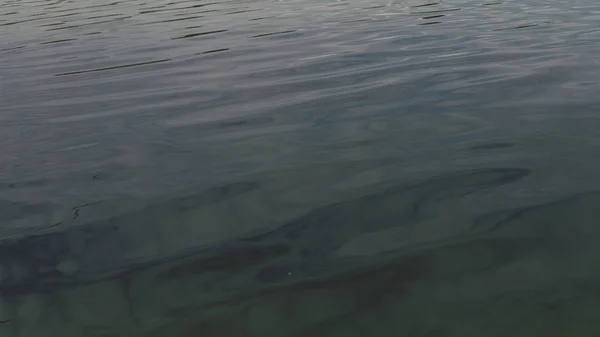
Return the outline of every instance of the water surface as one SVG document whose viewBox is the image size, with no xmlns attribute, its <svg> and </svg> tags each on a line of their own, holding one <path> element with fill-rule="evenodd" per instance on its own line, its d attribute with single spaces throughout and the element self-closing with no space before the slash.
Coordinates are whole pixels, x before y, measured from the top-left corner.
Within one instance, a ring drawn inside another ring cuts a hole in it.
<svg viewBox="0 0 600 337">
<path fill-rule="evenodd" d="M 183 336 L 597 336 L 600 328 L 592 313 L 600 309 L 598 294 L 598 229 L 600 122 L 597 116 L 599 101 L 600 5 L 590 1 L 477 1 L 357 0 L 215 1 L 13 0 L 0 3 L 0 331 L 5 336 Z"/>
</svg>

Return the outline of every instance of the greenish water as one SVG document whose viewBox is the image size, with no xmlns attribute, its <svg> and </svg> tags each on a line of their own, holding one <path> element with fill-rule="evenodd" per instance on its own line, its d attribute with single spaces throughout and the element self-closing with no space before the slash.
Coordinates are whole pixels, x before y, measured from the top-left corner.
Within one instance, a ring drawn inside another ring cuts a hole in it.
<svg viewBox="0 0 600 337">
<path fill-rule="evenodd" d="M 11 0 L 0 4 L 0 337 L 310 337 L 599 336 L 600 299 L 600 159 L 599 81 L 600 5 L 590 1 L 538 1 L 296 0 L 168 1 L 64 0 L 34 1 Z"/>
</svg>

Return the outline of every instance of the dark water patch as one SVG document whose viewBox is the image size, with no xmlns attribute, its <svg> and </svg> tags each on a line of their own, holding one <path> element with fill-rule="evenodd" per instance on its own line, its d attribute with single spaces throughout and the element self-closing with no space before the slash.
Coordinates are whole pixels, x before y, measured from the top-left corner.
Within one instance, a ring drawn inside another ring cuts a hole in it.
<svg viewBox="0 0 600 337">
<path fill-rule="evenodd" d="M 109 17 L 122 16 L 122 14 L 118 14 L 119 13 L 115 14 L 108 14 L 96 16 L 88 17 L 79 18 L 78 20 L 91 20 L 96 19 Z"/>
<path fill-rule="evenodd" d="M 555 201 L 538 205 L 522 207 L 494 212 L 484 215 L 474 221 L 475 226 L 493 232 L 510 234 L 514 236 L 520 236 L 539 237 L 551 248 L 557 251 L 566 251 L 577 254 L 585 254 L 590 249 L 594 249 L 596 240 L 600 239 L 600 231 L 595 224 L 599 213 L 595 206 L 600 200 L 600 191 L 591 191 Z M 570 218 L 570 214 L 575 215 Z"/>
<path fill-rule="evenodd" d="M 173 279 L 189 277 L 193 275 L 204 273 L 224 270 L 229 272 L 233 271 L 237 271 L 241 272 L 245 269 L 249 269 L 256 265 L 268 262 L 270 260 L 277 259 L 289 253 L 290 248 L 284 245 L 256 245 L 258 246 L 236 247 L 231 247 L 209 257 L 203 258 L 196 258 L 191 261 L 187 261 L 156 275 L 160 279 Z"/>
<path fill-rule="evenodd" d="M 46 31 L 53 31 L 66 30 L 76 28 L 100 24 L 111 23 L 113 22 L 125 20 L 131 18 L 131 16 L 125 16 L 123 17 L 116 18 L 114 19 L 101 21 L 86 23 L 76 25 L 62 26 L 60 27 L 47 29 Z"/>
<path fill-rule="evenodd" d="M 218 33 L 227 32 L 227 30 L 215 30 L 211 31 L 203 32 L 187 34 L 183 36 L 172 38 L 175 40 L 180 39 L 191 38 L 201 36 L 209 35 Z"/>
<path fill-rule="evenodd" d="M 231 267 L 241 265 L 240 259 L 246 262 L 268 260 L 286 253 L 287 248 L 281 245 L 263 246 L 235 246 L 228 250 L 226 245 L 210 249 L 202 249 L 191 256 L 175 251 L 173 256 L 157 257 L 153 260 L 142 263 L 138 261 L 124 261 L 116 256 L 124 247 L 119 247 L 129 227 L 143 225 L 147 228 L 161 225 L 161 221 L 168 221 L 164 214 L 178 214 L 225 201 L 247 193 L 258 187 L 255 183 L 240 183 L 213 187 L 194 194 L 158 202 L 127 213 L 102 220 L 89 222 L 84 226 L 70 226 L 56 232 L 44 232 L 0 241 L 0 267 L 4 268 L 3 275 L 10 275 L 0 282 L 0 288 L 25 291 L 63 285 L 94 282 L 111 277 L 175 259 L 184 261 L 189 266 L 172 269 L 172 273 L 193 273 L 194 267 L 203 268 L 210 266 L 215 270 L 227 269 L 228 263 L 232 263 Z M 61 222 L 49 224 L 46 229 L 64 226 L 67 221 L 73 222 L 86 221 L 84 212 L 94 212 L 90 208 L 102 206 L 101 200 L 71 207 L 71 218 Z M 11 219 L 25 211 L 28 213 L 45 211 L 44 207 L 33 205 L 15 205 L 7 202 L 6 207 L 13 209 Z M 77 275 L 65 274 L 57 266 L 66 262 L 77 266 Z"/>
<path fill-rule="evenodd" d="M 249 21 L 256 21 L 263 20 L 271 18 L 274 18 L 274 16 L 270 16 L 268 17 L 262 17 L 249 19 Z"/>
<path fill-rule="evenodd" d="M 159 13 L 165 11 L 176 10 L 174 9 L 170 9 L 166 8 L 168 9 L 161 9 L 143 10 L 139 11 L 139 14 L 146 14 Z"/>
<path fill-rule="evenodd" d="M 216 49 L 203 52 L 200 54 L 209 54 L 221 52 L 228 51 L 231 49 L 229 48 L 219 48 L 221 49 Z"/>
<path fill-rule="evenodd" d="M 27 47 L 25 46 L 15 46 L 17 47 L 12 47 L 1 49 L 0 48 L 0 52 L 11 51 L 22 49 Z"/>
<path fill-rule="evenodd" d="M 165 20 L 159 21 L 146 22 L 138 24 L 138 26 L 152 25 L 164 23 L 174 22 L 190 20 L 201 18 L 204 16 L 190 16 L 188 17 L 178 18 Z M 202 26 L 197 26 L 200 27 Z"/>
<path fill-rule="evenodd" d="M 198 4 L 190 6 L 173 8 L 167 8 L 169 7 L 162 8 L 158 8 L 150 10 L 141 10 L 140 9 L 139 14 L 145 14 L 160 13 L 164 12 L 180 10 L 184 10 L 198 8 L 216 4 L 220 4 L 218 3 L 208 3 L 204 4 Z"/>
<path fill-rule="evenodd" d="M 61 13 L 75 11 L 89 11 L 89 9 L 99 8 L 104 7 L 114 6 L 120 3 L 121 2 L 114 2 L 110 3 L 104 4 L 93 5 L 82 7 L 73 8 L 69 8 L 61 10 L 52 11 L 51 13 Z"/>
<path fill-rule="evenodd" d="M 237 196 L 248 192 L 258 187 L 258 184 L 254 183 L 239 183 L 235 184 L 229 184 L 222 186 L 218 186 L 202 192 L 198 194 L 176 199 L 169 202 L 170 208 L 174 208 L 174 211 L 179 212 L 197 208 L 208 203 L 217 203 Z"/>
<path fill-rule="evenodd" d="M 49 16 L 46 18 L 44 19 L 52 19 L 59 18 L 68 17 L 76 15 L 80 15 L 84 13 L 82 12 L 75 12 L 77 13 L 72 13 L 57 15 Z"/>
<path fill-rule="evenodd" d="M 37 179 L 33 180 L 29 180 L 16 182 L 7 184 L 7 187 L 11 189 L 15 189 L 26 188 L 43 186 L 45 184 L 45 180 L 40 179 Z"/>
<path fill-rule="evenodd" d="M 262 9 L 254 9 L 252 10 L 242 10 L 230 12 L 225 13 L 222 15 L 230 15 L 244 13 L 260 11 Z"/>
<path fill-rule="evenodd" d="M 84 11 L 87 9 L 85 8 L 67 8 L 69 9 L 55 10 L 50 12 L 49 14 L 62 13 L 77 11 Z M 36 15 L 44 15 L 49 13 L 45 12 L 43 13 L 39 13 Z"/>
<path fill-rule="evenodd" d="M 516 146 L 516 144 L 515 143 L 505 142 L 500 142 L 496 143 L 489 143 L 477 145 L 470 147 L 471 150 L 478 150 L 476 151 L 483 150 L 487 150 L 504 149 Z"/>
<path fill-rule="evenodd" d="M 524 24 L 510 27 L 495 29 L 493 30 L 498 31 L 511 30 L 527 28 L 538 26 L 540 24 L 535 23 L 531 23 L 529 24 Z"/>
<path fill-rule="evenodd" d="M 285 279 L 280 271 L 285 270 L 296 275 L 311 275 L 328 270 L 335 251 L 344 244 L 361 235 L 389 229 L 416 225 L 420 222 L 437 216 L 435 209 L 446 200 L 452 200 L 488 189 L 512 183 L 527 176 L 530 171 L 523 169 L 497 169 L 466 173 L 435 178 L 421 184 L 391 187 L 385 191 L 338 204 L 328 206 L 315 211 L 272 232 L 243 239 L 247 242 L 284 244 L 294 248 L 285 264 L 278 261 L 256 276 L 270 280 Z M 281 279 L 273 275 L 282 275 Z M 406 249 L 398 246 L 399 250 Z"/>
<path fill-rule="evenodd" d="M 140 10 L 145 11 L 157 9 L 161 9 L 166 7 L 166 5 L 158 5 L 160 6 L 156 6 L 143 8 Z"/>
<path fill-rule="evenodd" d="M 293 273 L 288 267 L 284 266 L 270 266 L 260 270 L 255 276 L 255 279 L 260 282 L 271 283 L 281 282 L 283 280 L 293 275 Z"/>
<path fill-rule="evenodd" d="M 85 70 L 69 72 L 61 73 L 54 75 L 57 76 L 64 76 L 82 74 L 86 73 L 95 72 L 114 70 L 118 69 L 149 65 L 171 61 L 171 59 L 161 59 L 163 60 L 158 60 L 143 62 L 127 64 L 108 67 L 100 68 Z"/>
<path fill-rule="evenodd" d="M 209 13 L 220 12 L 223 10 L 219 9 L 212 9 L 208 10 L 204 10 L 196 12 L 193 13 L 195 14 L 200 14 Z"/>
<path fill-rule="evenodd" d="M 210 3 L 198 4 L 187 7 L 188 8 L 196 8 L 205 7 L 205 6 L 221 4 L 221 2 L 214 2 Z"/>
<path fill-rule="evenodd" d="M 429 282 L 451 282 L 484 273 L 491 273 L 520 259 L 543 249 L 543 245 L 534 240 L 481 240 L 463 244 L 449 245 L 423 251 L 412 256 L 354 269 L 319 279 L 301 281 L 284 286 L 272 287 L 263 291 L 246 292 L 238 291 L 237 295 L 228 300 L 194 308 L 181 301 L 181 306 L 171 312 L 178 320 L 160 329 L 153 336 L 161 336 L 166 331 L 186 331 L 181 336 L 219 336 L 231 332 L 231 324 L 242 319 L 231 312 L 225 322 L 213 320 L 197 313 L 210 311 L 213 305 L 240 306 L 244 315 L 257 309 L 272 306 L 272 312 L 287 311 L 293 313 L 293 325 L 286 325 L 285 331 L 294 332 L 293 336 L 336 336 L 332 328 L 352 326 L 354 330 L 358 327 L 348 322 L 373 313 L 385 313 L 384 309 L 391 304 L 413 306 L 412 302 L 406 303 L 414 287 Z M 318 319 L 306 322 L 305 311 L 315 312 L 316 307 L 326 305 L 325 314 Z M 293 274 L 288 273 L 284 270 L 271 269 L 268 273 L 272 273 L 275 278 L 294 278 Z M 401 325 L 412 324 L 411 320 L 397 322 L 397 314 L 391 321 Z M 424 311 L 430 311 L 430 307 L 424 307 Z M 387 334 L 372 334 L 376 336 L 383 336 Z M 302 303 L 307 307 L 297 306 Z"/>
<path fill-rule="evenodd" d="M 273 32 L 261 34 L 255 35 L 250 38 L 257 38 L 270 36 L 284 34 L 292 33 L 298 31 L 296 30 L 287 30 L 285 31 Z"/>
<path fill-rule="evenodd" d="M 450 8 L 448 9 L 444 9 L 428 11 L 415 12 L 415 14 L 424 15 L 434 14 L 439 13 L 443 13 L 450 12 L 459 11 L 462 9 L 460 8 Z"/>
<path fill-rule="evenodd" d="M 121 2 L 117 1 L 116 2 L 112 2 L 104 4 L 101 4 L 89 6 L 84 7 L 87 9 L 91 8 L 108 7 L 117 5 Z"/>
<path fill-rule="evenodd" d="M 341 3 L 337 3 L 328 5 L 328 7 L 335 7 L 346 6 L 350 4 L 347 2 L 339 2 Z"/>
<path fill-rule="evenodd" d="M 491 239 L 475 240 L 464 243 L 442 245 L 434 248 L 424 250 L 406 257 L 385 262 L 372 268 L 368 267 L 357 271 L 352 271 L 322 280 L 304 282 L 294 285 L 292 289 L 302 289 L 325 286 L 329 289 L 336 289 L 328 285 L 344 283 L 364 285 L 365 279 L 373 278 L 377 279 L 380 272 L 393 272 L 395 280 L 402 286 L 406 286 L 413 282 L 428 280 L 440 281 L 458 279 L 472 274 L 495 270 L 502 266 L 536 252 L 546 249 L 546 245 L 542 239 Z"/>
<path fill-rule="evenodd" d="M 365 7 L 362 9 L 375 9 L 388 7 L 384 5 L 376 5 L 378 6 Z"/>
<path fill-rule="evenodd" d="M 280 294 L 285 291 L 298 291 L 314 289 L 343 289 L 361 291 L 356 303 L 362 306 L 376 305 L 391 289 L 408 287 L 417 282 L 456 280 L 473 274 L 492 271 L 535 252 L 546 249 L 546 241 L 537 238 L 491 239 L 476 239 L 461 243 L 441 243 L 436 247 L 422 249 L 399 258 L 395 257 L 359 265 L 347 265 L 341 269 L 335 267 L 330 263 L 307 273 L 310 269 L 303 269 L 289 263 L 295 260 L 294 253 L 297 247 L 299 237 L 295 235 L 290 245 L 268 234 L 254 239 L 235 242 L 175 261 L 170 261 L 166 267 L 160 267 L 154 272 L 133 269 L 119 277 L 129 280 L 131 287 L 135 288 L 137 280 L 148 283 L 146 277 L 139 279 L 134 273 L 150 273 L 158 283 L 152 283 L 156 288 L 147 295 L 151 297 L 160 292 L 162 287 L 185 280 L 195 285 L 193 289 L 205 289 L 215 287 L 223 292 L 222 300 L 269 294 Z M 19 255 L 22 275 L 28 273 L 34 276 L 18 279 L 22 284 L 25 279 L 30 291 L 42 284 L 55 285 L 85 282 L 86 274 L 85 268 L 67 276 L 55 269 L 31 269 L 27 259 L 34 259 L 38 265 L 52 266 L 74 254 L 73 248 L 62 250 L 58 247 L 89 247 L 95 243 L 86 240 L 108 240 L 121 232 L 117 229 L 101 233 L 88 230 L 86 235 L 76 233 L 84 228 L 71 231 L 69 237 L 64 234 L 39 237 L 32 243 L 33 238 L 25 239 L 20 245 L 40 248 L 45 254 L 39 256 L 30 249 L 25 255 L 15 246 L 8 251 L 9 245 L 0 246 L 5 262 Z M 469 189 L 485 188 L 512 181 L 524 173 L 517 170 L 490 170 L 465 175 L 471 182 L 463 186 L 460 179 L 456 179 L 453 187 L 443 185 L 453 183 L 450 175 L 439 181 L 441 190 L 455 188 L 458 195 L 470 193 Z M 171 308 L 179 308 L 180 315 L 184 313 L 190 302 L 190 298 L 184 296 L 170 301 Z M 315 226 L 311 245 L 328 245 L 326 240 L 315 240 L 324 224 L 308 221 L 307 225 Z M 436 183 L 431 182 L 403 188 L 407 194 L 430 188 Z M 8 287 L 16 278 L 10 275 L 4 289 L 13 293 L 27 289 Z M 282 228 L 277 236 L 282 240 L 291 228 Z M 155 206 L 140 214 L 155 210 L 145 218 L 152 219 L 156 213 Z M 333 226 L 343 231 L 344 225 L 333 222 Z M 73 246 L 74 238 L 83 242 Z M 255 269 L 254 282 L 250 277 Z M 71 270 L 63 266 L 62 270 Z"/>
<path fill-rule="evenodd" d="M 228 252 L 239 257 L 246 250 L 266 253 L 255 253 L 252 261 L 256 261 L 260 279 L 276 281 L 284 269 L 293 274 L 293 278 L 286 278 L 286 282 L 299 278 L 333 272 L 334 252 L 344 243 L 356 236 L 398 226 L 409 226 L 429 217 L 435 217 L 435 206 L 443 202 L 514 182 L 528 175 L 530 171 L 522 169 L 490 169 L 435 178 L 421 184 L 394 186 L 382 192 L 322 208 L 271 232 L 256 235 L 208 250 L 206 258 L 201 258 L 199 264 L 213 263 L 222 272 L 227 271 L 226 266 L 236 259 L 221 259 L 217 257 Z M 196 194 L 178 198 L 147 207 L 134 213 L 109 220 L 104 226 L 98 224 L 80 228 L 76 227 L 59 233 L 26 237 L 0 244 L 0 250 L 6 252 L 2 255 L 9 261 L 18 256 L 18 262 L 24 269 L 21 276 L 12 278 L 2 285 L 9 287 L 25 284 L 29 286 L 67 282 L 73 282 L 64 278 L 52 267 L 66 260 L 80 260 L 79 282 L 91 281 L 106 273 L 94 272 L 94 268 L 102 268 L 101 265 L 89 265 L 88 259 L 104 259 L 111 258 L 104 252 L 100 256 L 92 250 L 106 248 L 118 239 L 123 225 L 144 223 L 148 225 L 161 219 L 161 214 L 176 214 L 226 200 L 256 189 L 256 183 L 241 183 L 214 187 Z M 87 204 L 72 208 L 75 216 L 79 219 L 79 212 L 93 204 Z M 23 256 L 24 247 L 38 247 Z M 113 271 L 103 277 L 125 268 L 115 266 Z M 276 249 L 277 253 L 266 247 L 290 247 Z M 43 260 L 35 256 L 44 251 Z"/>
<path fill-rule="evenodd" d="M 425 214 L 420 214 L 423 208 L 422 203 L 430 201 L 437 202 L 455 197 L 460 197 L 489 188 L 515 182 L 529 175 L 530 171 L 526 169 L 514 168 L 516 169 L 494 169 L 477 171 L 469 173 L 462 173 L 434 178 L 420 184 L 395 186 L 373 195 L 362 197 L 356 200 L 328 206 L 322 210 L 316 211 L 304 218 L 284 227 L 286 231 L 284 236 L 289 239 L 298 239 L 306 228 L 313 227 L 325 232 L 325 228 L 334 229 L 336 224 L 345 225 L 349 220 L 360 228 L 360 232 L 367 231 L 374 231 L 393 226 L 414 223 L 421 217 L 432 216 Z M 335 244 L 335 239 L 328 242 Z M 254 239 L 262 240 L 263 236 Z"/>
<path fill-rule="evenodd" d="M 24 20 L 14 21 L 2 23 L 0 23 L 0 26 L 10 26 L 19 24 L 24 23 L 35 21 L 41 20 L 38 18 L 32 18 L 34 19 L 30 19 Z"/>
<path fill-rule="evenodd" d="M 429 3 L 420 5 L 415 5 L 411 7 L 415 8 L 426 7 L 437 5 L 441 4 L 440 3 L 434 2 L 433 3 Z"/>
<path fill-rule="evenodd" d="M 81 209 L 101 203 L 101 201 L 96 202 L 88 203 L 72 207 L 73 214 L 72 215 L 72 219 L 74 220 L 78 218 L 79 218 Z"/>
<path fill-rule="evenodd" d="M 371 21 L 371 19 L 357 19 L 355 20 L 343 21 L 340 23 L 355 23 L 362 22 Z"/>
<path fill-rule="evenodd" d="M 4 286 L 17 290 L 26 291 L 36 289 L 42 289 L 38 285 L 50 282 L 69 282 L 75 275 L 64 275 L 57 268 L 65 258 L 71 257 L 73 247 L 67 240 L 80 240 L 79 244 L 93 244 L 94 241 L 114 233 L 115 228 L 104 228 L 102 229 L 83 229 L 76 232 L 70 232 L 78 237 L 55 233 L 46 233 L 42 235 L 31 235 L 26 240 L 18 239 L 4 240 L 0 245 L 2 257 L 3 278 L 0 283 Z M 35 281 L 44 279 L 45 283 Z"/>
<path fill-rule="evenodd" d="M 189 2 L 187 1 L 174 1 L 167 3 L 166 6 L 170 6 L 184 4 L 189 4 Z"/>
<path fill-rule="evenodd" d="M 68 42 L 77 40 L 76 38 L 73 38 L 69 39 L 65 39 L 49 41 L 40 43 L 40 45 L 56 44 L 57 43 Z"/>
<path fill-rule="evenodd" d="M 420 23 L 417 25 L 431 25 L 443 23 L 440 21 L 430 21 L 428 22 Z"/>
<path fill-rule="evenodd" d="M 274 122 L 274 118 L 264 117 L 260 118 L 259 116 L 255 118 L 249 118 L 233 120 L 229 120 L 218 122 L 218 126 L 221 128 L 244 127 L 262 125 L 268 124 Z"/>
<path fill-rule="evenodd" d="M 51 23 L 47 24 L 39 25 L 39 27 L 50 27 L 63 25 L 66 23 L 64 22 L 57 22 L 55 23 Z"/>
<path fill-rule="evenodd" d="M 446 15 L 435 15 L 431 16 L 427 16 L 421 18 L 425 20 L 426 20 L 438 18 L 444 17 Z"/>
<path fill-rule="evenodd" d="M 53 205 L 34 204 L 30 203 L 18 202 L 13 202 L 5 200 L 0 200 L 0 221 L 3 225 L 7 225 L 7 222 L 14 220 L 21 219 L 28 215 L 35 214 L 42 214 L 48 211 Z"/>
</svg>

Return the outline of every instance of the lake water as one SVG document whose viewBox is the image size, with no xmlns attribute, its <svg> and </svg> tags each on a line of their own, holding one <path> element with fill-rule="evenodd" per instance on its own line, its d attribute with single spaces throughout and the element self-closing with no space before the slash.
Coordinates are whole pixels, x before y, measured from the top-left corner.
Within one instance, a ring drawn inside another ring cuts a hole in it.
<svg viewBox="0 0 600 337">
<path fill-rule="evenodd" d="M 600 4 L 590 0 L 555 1 L 287 0 L 176 1 L 150 0 L 2 0 L 0 12 L 0 336 L 5 337 L 377 337 L 600 336 L 600 159 Z"/>
</svg>

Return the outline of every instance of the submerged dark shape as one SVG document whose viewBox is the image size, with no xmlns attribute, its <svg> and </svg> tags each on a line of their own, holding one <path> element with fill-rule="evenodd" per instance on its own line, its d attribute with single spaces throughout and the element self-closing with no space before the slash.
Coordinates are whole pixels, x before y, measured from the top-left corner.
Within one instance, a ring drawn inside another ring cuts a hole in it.
<svg viewBox="0 0 600 337">
<path fill-rule="evenodd" d="M 88 226 L 70 228 L 62 232 L 18 238 L 0 242 L 0 257 L 5 276 L 0 281 L 0 289 L 7 291 L 28 291 L 61 285 L 89 283 L 150 268 L 164 282 L 174 278 L 185 278 L 197 275 L 219 289 L 261 289 L 274 283 L 289 284 L 331 276 L 342 271 L 355 268 L 357 261 L 341 260 L 335 256 L 336 250 L 351 239 L 364 234 L 401 226 L 413 225 L 421 220 L 437 216 L 436 209 L 440 203 L 513 182 L 528 176 L 529 170 L 520 167 L 469 171 L 435 177 L 417 184 L 392 186 L 381 192 L 323 207 L 267 233 L 258 233 L 219 244 L 213 247 L 199 247 L 196 251 L 174 252 L 170 255 L 144 261 L 123 260 L 118 253 L 123 250 L 118 244 L 123 242 L 124 229 L 131 223 L 146 223 L 150 225 L 164 220 L 164 214 L 187 211 L 201 205 L 222 201 L 256 188 L 258 183 L 240 183 L 217 187 L 189 196 L 151 205 L 138 211 Z"/>
<path fill-rule="evenodd" d="M 596 190 L 578 194 L 552 202 L 534 206 L 522 207 L 489 213 L 474 220 L 474 226 L 483 232 L 493 232 L 499 235 L 509 235 L 515 237 L 537 237 L 543 239 L 556 250 L 560 251 L 585 255 L 592 250 L 599 249 L 592 256 L 600 252 L 600 227 L 596 224 L 600 216 L 600 210 L 597 206 L 600 202 L 600 191 Z M 582 256 L 582 258 L 589 258 L 589 256 Z"/>
<path fill-rule="evenodd" d="M 286 336 L 329 336 L 328 330 L 336 325 L 347 325 L 347 320 L 384 308 L 392 303 L 402 305 L 414 285 L 421 284 L 445 283 L 495 271 L 544 248 L 543 241 L 536 239 L 497 239 L 493 240 L 477 240 L 456 244 L 450 244 L 426 250 L 407 256 L 369 265 L 321 278 L 288 285 L 273 286 L 260 291 L 241 293 L 236 296 L 212 303 L 202 303 L 190 301 L 182 297 L 180 301 L 181 307 L 177 309 L 171 309 L 173 322 L 157 329 L 147 336 L 161 336 L 168 332 L 178 336 L 251 336 L 260 335 L 248 332 L 249 325 L 239 326 L 239 322 L 245 322 L 249 311 L 253 310 L 253 306 L 270 306 L 275 310 L 279 308 L 285 309 L 284 318 L 289 319 L 291 324 L 284 324 Z M 228 314 L 217 319 L 206 314 L 220 305 L 231 308 Z M 327 310 L 318 310 L 313 307 L 324 304 Z M 318 312 L 317 316 L 306 315 L 305 311 Z M 156 284 L 154 290 L 160 289 L 161 284 Z M 276 336 L 277 332 L 265 335 Z M 401 320 L 406 317 L 396 317 Z"/>
<path fill-rule="evenodd" d="M 158 263 L 160 261 L 128 261 L 123 259 L 123 251 L 130 247 L 123 247 L 123 243 L 130 240 L 131 228 L 136 229 L 140 227 L 150 230 L 168 220 L 164 215 L 183 214 L 195 208 L 225 201 L 248 192 L 258 187 L 256 182 L 239 182 L 210 188 L 193 194 L 157 202 L 124 214 L 78 226 L 73 226 L 60 231 L 41 233 L 36 232 L 26 236 L 10 238 L 0 240 L 0 290 L 21 289 L 25 291 L 55 284 L 67 284 L 92 282 L 137 268 L 141 265 Z M 79 221 L 81 205 L 73 208 L 73 221 Z M 65 263 L 70 265 L 68 274 L 60 270 Z"/>
<path fill-rule="evenodd" d="M 517 145 L 517 144 L 510 142 L 495 142 L 491 143 L 486 143 L 475 145 L 470 147 L 470 150 L 478 150 L 476 151 L 483 150 L 490 150 L 503 149 L 513 147 Z"/>
<path fill-rule="evenodd" d="M 41 204 L 35 204 L 19 202 L 14 202 L 6 200 L 0 199 L 0 222 L 5 223 L 21 218 L 25 215 L 32 214 L 42 214 L 48 211 L 49 206 Z"/>
<path fill-rule="evenodd" d="M 248 241 L 273 242 L 288 242 L 295 250 L 285 262 L 286 268 L 278 264 L 268 266 L 257 274 L 257 279 L 269 282 L 285 279 L 287 275 L 280 270 L 284 269 L 303 274 L 318 274 L 331 270 L 327 265 L 334 259 L 333 255 L 342 245 L 357 236 L 390 228 L 411 225 L 430 217 L 436 217 L 436 207 L 445 201 L 458 198 L 490 188 L 513 182 L 527 176 L 530 172 L 525 169 L 492 169 L 466 172 L 436 177 L 418 184 L 394 186 L 382 192 L 328 206 L 314 211 L 309 214 L 270 233 L 248 239 Z"/>
<path fill-rule="evenodd" d="M 447 200 L 458 198 L 480 191 L 516 181 L 528 175 L 529 171 L 525 169 L 492 169 L 464 172 L 436 177 L 418 184 L 393 186 L 381 192 L 319 208 L 298 219 L 267 233 L 258 234 L 234 241 L 226 245 L 227 249 L 213 252 L 225 256 L 238 256 L 244 254 L 261 257 L 243 266 L 231 259 L 227 259 L 231 265 L 219 264 L 220 270 L 215 269 L 206 257 L 190 257 L 174 263 L 177 265 L 161 272 L 160 275 L 176 275 L 176 277 L 190 277 L 202 271 L 208 283 L 210 279 L 220 279 L 219 287 L 224 288 L 250 291 L 279 284 L 293 284 L 328 277 L 372 262 L 370 261 L 340 259 L 335 256 L 337 249 L 352 238 L 363 234 L 400 226 L 412 225 L 426 218 L 438 216 L 435 212 L 437 205 Z M 273 255 L 256 254 L 257 251 L 265 252 L 268 247 L 281 247 Z M 188 270 L 187 275 L 180 272 Z"/>
</svg>

